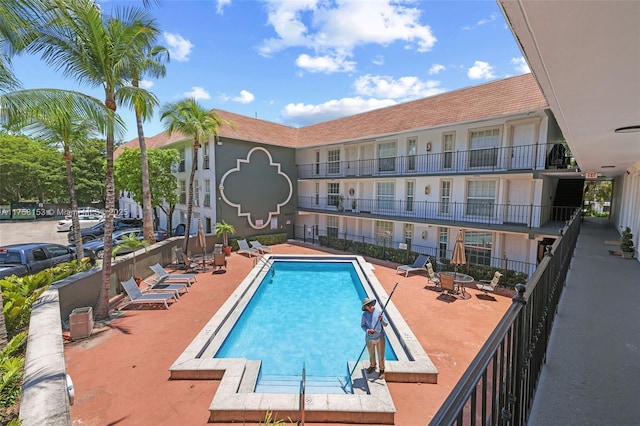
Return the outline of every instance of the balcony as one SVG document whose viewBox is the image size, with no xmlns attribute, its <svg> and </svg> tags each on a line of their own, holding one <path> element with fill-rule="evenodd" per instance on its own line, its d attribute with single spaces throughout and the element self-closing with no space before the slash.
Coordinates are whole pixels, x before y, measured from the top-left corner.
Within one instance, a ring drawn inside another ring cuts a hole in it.
<svg viewBox="0 0 640 426">
<path fill-rule="evenodd" d="M 564 169 L 569 170 L 576 167 L 571 157 L 565 156 L 560 159 L 548 158 L 547 152 L 551 152 L 547 148 L 543 153 L 540 145 L 524 145 L 519 146 L 469 150 L 396 157 L 329 162 L 297 165 L 298 179 L 327 179 L 362 177 L 375 177 L 437 175 L 467 173 L 488 173 L 529 170 Z"/>
<path fill-rule="evenodd" d="M 407 220 L 412 222 L 439 223 L 445 224 L 456 223 L 465 223 L 507 227 L 516 229 L 520 228 L 538 228 L 548 221 L 564 221 L 570 217 L 576 207 L 559 207 L 555 206 L 500 204 L 489 202 L 438 202 L 371 199 L 347 199 L 344 205 L 338 205 L 336 197 L 311 197 L 298 197 L 298 209 L 302 211 L 336 215 L 355 216 L 392 220 Z"/>
</svg>

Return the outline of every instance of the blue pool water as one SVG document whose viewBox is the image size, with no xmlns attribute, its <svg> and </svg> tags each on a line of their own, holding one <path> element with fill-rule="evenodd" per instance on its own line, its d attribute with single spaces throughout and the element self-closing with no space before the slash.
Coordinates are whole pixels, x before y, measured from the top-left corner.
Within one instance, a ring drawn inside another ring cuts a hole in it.
<svg viewBox="0 0 640 426">
<path fill-rule="evenodd" d="M 274 375 L 299 376 L 304 365 L 308 376 L 333 377 L 348 377 L 347 361 L 355 361 L 364 348 L 364 333 L 360 327 L 362 299 L 367 295 L 351 262 L 276 261 L 217 353 L 215 358 L 243 358 L 262 361 L 261 375 Z M 398 360 L 387 341 L 386 360 Z M 368 353 L 365 349 L 361 359 L 368 360 Z"/>
</svg>

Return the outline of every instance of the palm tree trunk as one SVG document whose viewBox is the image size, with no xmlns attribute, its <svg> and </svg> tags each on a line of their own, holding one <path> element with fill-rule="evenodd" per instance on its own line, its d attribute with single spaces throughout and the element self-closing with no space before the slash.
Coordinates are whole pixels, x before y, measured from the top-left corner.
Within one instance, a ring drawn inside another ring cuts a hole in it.
<svg viewBox="0 0 640 426">
<path fill-rule="evenodd" d="M 143 130 L 142 119 L 140 113 L 136 110 L 136 119 L 141 158 L 141 163 L 143 206 L 143 225 L 144 239 L 153 245 L 156 241 L 154 231 L 153 213 L 152 211 L 148 160 L 146 143 Z"/>
<path fill-rule="evenodd" d="M 106 137 L 106 164 L 105 187 L 106 196 L 105 199 L 105 210 L 106 208 L 104 235 L 104 247 L 102 273 L 102 283 L 98 297 L 95 316 L 97 320 L 109 319 L 110 281 L 111 283 L 113 237 L 115 201 L 114 168 L 114 125 L 110 122 Z M 113 91 L 106 91 L 106 98 L 105 105 L 115 113 L 116 109 L 116 105 Z"/>
<path fill-rule="evenodd" d="M 0 350 L 3 350 L 6 346 L 8 342 L 8 335 L 5 321 L 4 310 L 2 310 L 0 317 Z M 3 307 L 3 304 L 2 293 L 0 290 L 0 307 Z"/>
<path fill-rule="evenodd" d="M 193 156 L 191 174 L 190 174 L 188 191 L 187 220 L 185 233 L 185 237 L 183 243 L 183 251 L 185 254 L 188 253 L 187 249 L 188 245 L 190 227 L 192 215 L 193 206 L 194 184 L 194 180 L 197 166 L 198 156 L 198 148 L 200 145 L 197 139 L 194 143 L 193 150 Z"/>
<path fill-rule="evenodd" d="M 71 204 L 72 222 L 72 232 L 73 232 L 76 250 L 76 259 L 80 262 L 84 257 L 83 242 L 81 236 L 81 232 L 78 214 L 78 205 L 75 193 L 73 174 L 71 164 L 72 158 L 70 153 L 68 144 L 64 143 L 64 158 L 66 169 L 66 174 Z"/>
</svg>

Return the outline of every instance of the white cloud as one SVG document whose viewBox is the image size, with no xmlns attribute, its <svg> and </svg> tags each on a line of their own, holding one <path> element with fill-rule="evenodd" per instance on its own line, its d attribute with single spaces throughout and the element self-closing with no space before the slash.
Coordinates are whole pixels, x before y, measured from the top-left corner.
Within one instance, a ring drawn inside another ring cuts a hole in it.
<svg viewBox="0 0 640 426">
<path fill-rule="evenodd" d="M 252 102 L 255 100 L 255 96 L 250 92 L 246 90 L 241 90 L 240 92 L 240 96 L 228 98 L 228 100 L 235 102 L 237 102 L 243 104 L 247 104 Z"/>
<path fill-rule="evenodd" d="M 319 72 L 330 73 L 342 71 L 351 71 L 355 70 L 355 62 L 347 61 L 345 57 L 340 58 L 336 57 L 324 56 L 311 57 L 306 54 L 301 54 L 296 60 L 296 65 L 305 70 L 312 73 Z"/>
<path fill-rule="evenodd" d="M 163 35 L 169 51 L 170 53 L 170 59 L 181 62 L 182 61 L 188 61 L 190 52 L 194 46 L 189 40 L 184 39 L 181 35 L 165 32 Z"/>
<path fill-rule="evenodd" d="M 359 96 L 354 98 L 345 98 L 337 100 L 332 100 L 316 105 L 299 103 L 286 105 L 282 112 L 282 114 L 288 122 L 298 126 L 303 126 L 331 120 L 389 106 L 395 105 L 398 102 L 388 99 L 364 99 Z"/>
<path fill-rule="evenodd" d="M 372 63 L 375 65 L 383 65 L 385 62 L 385 58 L 381 55 L 377 55 L 372 59 Z"/>
<path fill-rule="evenodd" d="M 394 79 L 388 76 L 374 76 L 369 74 L 360 77 L 353 83 L 357 94 L 374 97 L 396 99 L 404 101 L 431 96 L 444 92 L 444 89 L 438 87 L 441 83 L 438 81 L 421 81 L 418 77 L 412 76 L 406 76 L 398 79 Z"/>
<path fill-rule="evenodd" d="M 429 70 L 429 74 L 432 75 L 433 75 L 437 74 L 446 69 L 444 65 L 438 64 L 433 64 Z"/>
<path fill-rule="evenodd" d="M 518 58 L 512 58 L 511 61 L 517 71 L 523 73 L 529 73 L 530 69 L 524 58 L 522 56 Z"/>
<path fill-rule="evenodd" d="M 146 89 L 150 89 L 154 84 L 154 82 L 153 81 L 145 80 L 144 79 L 139 81 L 139 87 Z"/>
<path fill-rule="evenodd" d="M 230 5 L 231 4 L 231 0 L 217 0 L 216 9 L 216 13 L 221 15 L 224 13 L 224 9 L 225 7 Z"/>
<path fill-rule="evenodd" d="M 485 18 L 481 19 L 474 24 L 475 25 L 463 27 L 463 30 L 471 30 L 480 26 L 482 26 L 490 23 L 495 21 L 497 19 L 497 15 L 496 14 L 492 14 L 488 17 L 490 18 Z"/>
<path fill-rule="evenodd" d="M 489 80 L 487 79 L 495 78 L 495 74 L 493 72 L 493 68 L 488 62 L 480 61 L 475 61 L 474 66 L 470 68 L 467 73 L 468 77 L 473 80 L 482 79 Z"/>
<path fill-rule="evenodd" d="M 420 10 L 412 6 L 414 0 L 380 0 L 376 1 L 344 0 L 337 2 L 314 0 L 285 1 L 267 0 L 268 21 L 276 33 L 276 37 L 265 40 L 259 48 L 260 55 L 269 56 L 276 52 L 292 47 L 301 47 L 313 50 L 315 57 L 329 57 L 340 63 L 347 57 L 351 57 L 355 47 L 371 44 L 379 44 L 385 46 L 397 41 L 402 41 L 409 48 L 422 52 L 429 51 L 437 41 L 429 26 L 420 24 Z M 350 67 L 337 67 L 335 71 L 324 72 L 350 71 Z"/>
<path fill-rule="evenodd" d="M 184 98 L 192 98 L 197 100 L 204 99 L 210 99 L 210 95 L 209 94 L 204 88 L 196 86 L 194 86 L 191 91 L 183 93 Z"/>
</svg>

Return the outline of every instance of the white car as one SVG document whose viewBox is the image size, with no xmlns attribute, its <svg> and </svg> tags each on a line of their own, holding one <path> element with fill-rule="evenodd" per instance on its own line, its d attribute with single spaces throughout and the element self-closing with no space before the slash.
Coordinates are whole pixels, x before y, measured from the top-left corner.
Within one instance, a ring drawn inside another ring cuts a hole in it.
<svg viewBox="0 0 640 426">
<path fill-rule="evenodd" d="M 81 229 L 90 227 L 104 220 L 104 215 L 100 212 L 92 212 L 90 213 L 79 213 L 78 217 L 80 224 Z M 59 220 L 56 227 L 58 232 L 70 231 L 72 228 L 72 220 L 71 216 L 66 216 L 65 219 Z"/>
</svg>

